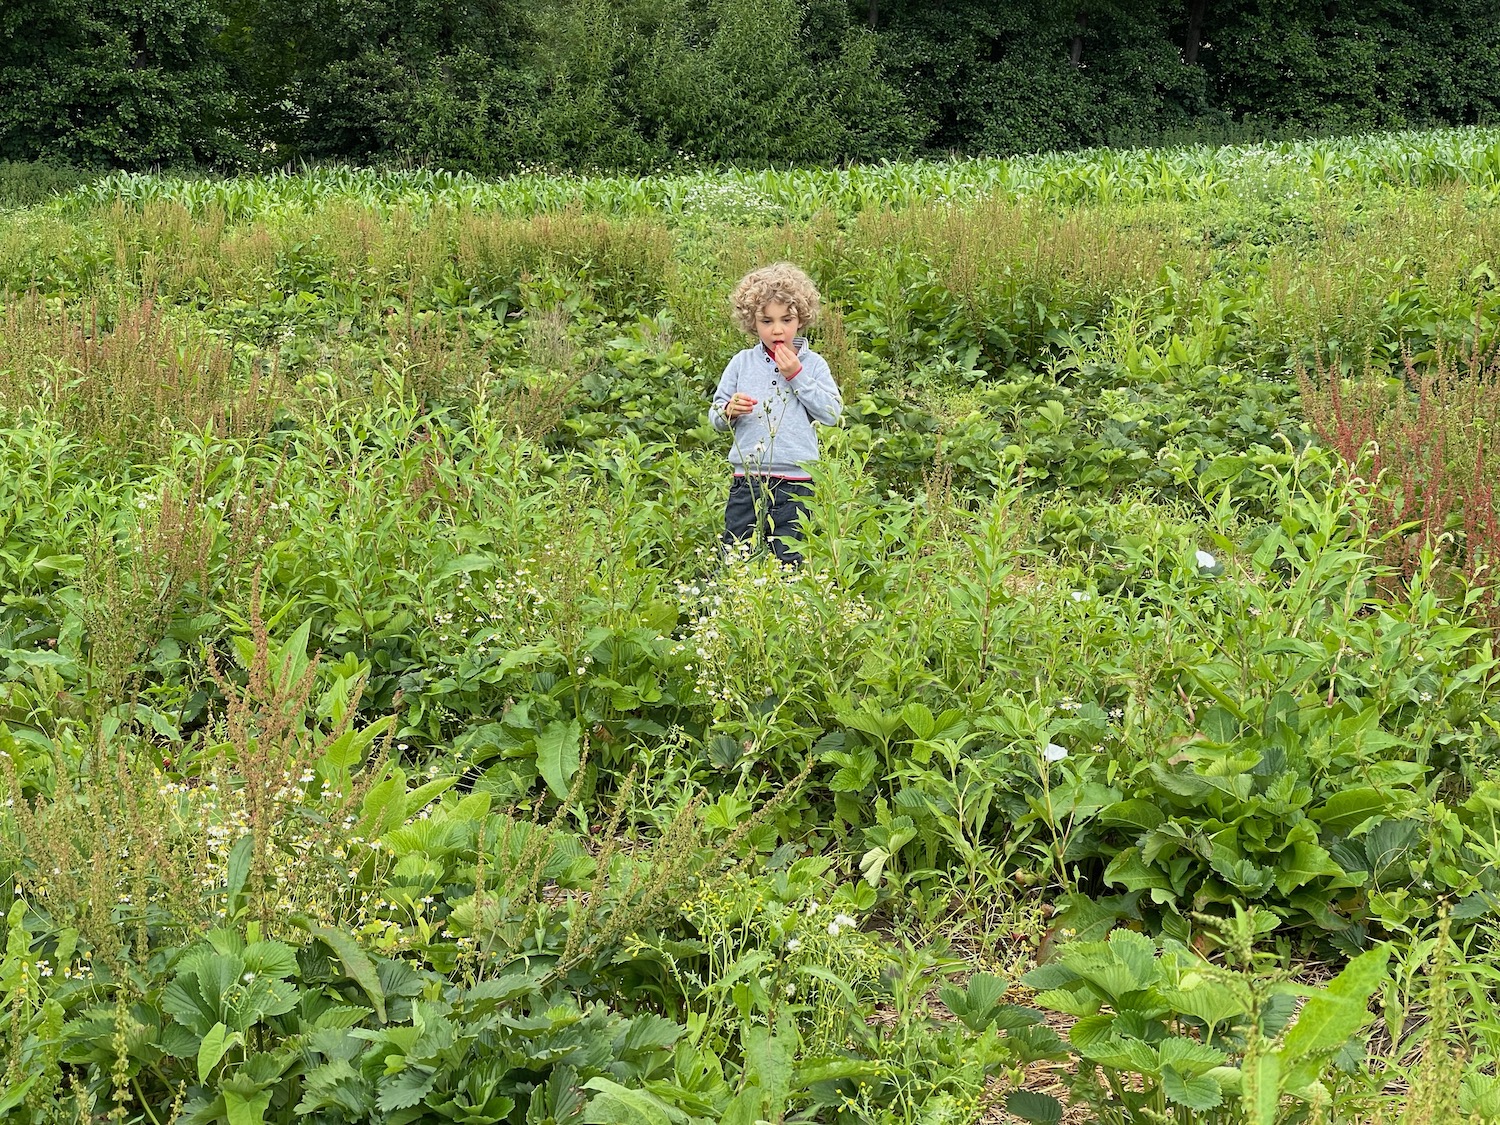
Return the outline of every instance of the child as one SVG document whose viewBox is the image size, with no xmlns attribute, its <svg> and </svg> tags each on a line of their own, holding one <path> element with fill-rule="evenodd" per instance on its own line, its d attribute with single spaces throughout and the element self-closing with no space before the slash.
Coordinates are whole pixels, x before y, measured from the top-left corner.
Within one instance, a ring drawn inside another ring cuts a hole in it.
<svg viewBox="0 0 1500 1125">
<path fill-rule="evenodd" d="M 732 431 L 733 443 L 727 459 L 736 471 L 726 506 L 724 540 L 726 547 L 763 534 L 779 561 L 795 566 L 802 558 L 785 540 L 798 537 L 798 525 L 805 511 L 804 499 L 812 492 L 807 466 L 818 459 L 818 442 L 812 422 L 835 425 L 843 408 L 840 393 L 826 361 L 810 348 L 800 333 L 816 323 L 820 296 L 809 276 L 785 261 L 754 270 L 740 281 L 731 295 L 733 323 L 760 341 L 731 358 L 713 395 L 710 417 L 715 429 Z"/>
</svg>

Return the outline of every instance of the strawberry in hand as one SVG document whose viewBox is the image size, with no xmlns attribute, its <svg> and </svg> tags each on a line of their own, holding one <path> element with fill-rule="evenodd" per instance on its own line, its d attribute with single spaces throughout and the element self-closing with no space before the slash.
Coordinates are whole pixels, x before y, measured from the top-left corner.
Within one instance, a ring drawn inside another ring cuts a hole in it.
<svg viewBox="0 0 1500 1125">
<path fill-rule="evenodd" d="M 794 378 L 803 368 L 795 350 L 783 342 L 777 344 L 770 354 L 781 372 L 788 379 Z"/>
</svg>

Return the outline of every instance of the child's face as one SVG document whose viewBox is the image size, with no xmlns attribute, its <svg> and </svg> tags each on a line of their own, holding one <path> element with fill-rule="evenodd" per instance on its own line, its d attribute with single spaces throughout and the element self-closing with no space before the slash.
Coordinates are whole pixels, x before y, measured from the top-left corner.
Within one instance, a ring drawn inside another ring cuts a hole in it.
<svg viewBox="0 0 1500 1125">
<path fill-rule="evenodd" d="M 769 302 L 758 311 L 756 318 L 757 333 L 762 345 L 772 351 L 777 344 L 785 343 L 790 346 L 800 327 L 800 320 L 791 306 L 781 302 Z"/>
</svg>

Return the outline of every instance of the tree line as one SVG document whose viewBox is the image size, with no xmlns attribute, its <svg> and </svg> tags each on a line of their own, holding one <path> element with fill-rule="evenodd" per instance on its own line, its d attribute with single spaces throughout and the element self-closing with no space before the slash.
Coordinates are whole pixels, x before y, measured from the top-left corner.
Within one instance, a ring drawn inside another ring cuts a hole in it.
<svg viewBox="0 0 1500 1125">
<path fill-rule="evenodd" d="M 1006 154 L 1081 146 L 1482 123 L 1500 118 L 1500 3 L 1495 0 L 223 0 L 5 0 L 0 5 L 0 161 L 54 160 L 85 166 L 258 168 L 306 160 L 391 161 L 499 174 L 523 166 L 644 170 L 690 160 L 744 164 L 824 163 L 935 153 Z"/>
</svg>

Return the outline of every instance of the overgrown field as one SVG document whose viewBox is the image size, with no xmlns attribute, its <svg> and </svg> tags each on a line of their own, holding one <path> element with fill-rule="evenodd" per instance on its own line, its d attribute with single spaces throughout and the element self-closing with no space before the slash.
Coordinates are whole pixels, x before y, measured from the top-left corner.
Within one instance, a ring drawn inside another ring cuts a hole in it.
<svg viewBox="0 0 1500 1125">
<path fill-rule="evenodd" d="M 1500 719 L 1489 573 L 1500 551 L 1491 443 L 1500 421 L 1493 301 L 1500 273 L 1500 134 L 1468 131 L 1309 145 L 633 181 L 449 178 L 333 172 L 225 182 L 116 178 L 0 215 L 0 890 L 11 902 L 0 986 L 6 1122 L 882 1123 L 1035 1122 L 1335 1122 L 1500 1120 L 1500 956 L 1493 944 L 1500 844 Z M 707 397 L 734 349 L 725 294 L 747 268 L 786 257 L 810 270 L 827 302 L 815 340 L 844 390 L 844 425 L 825 431 L 802 569 L 719 558 L 727 448 L 706 420 Z"/>
</svg>

